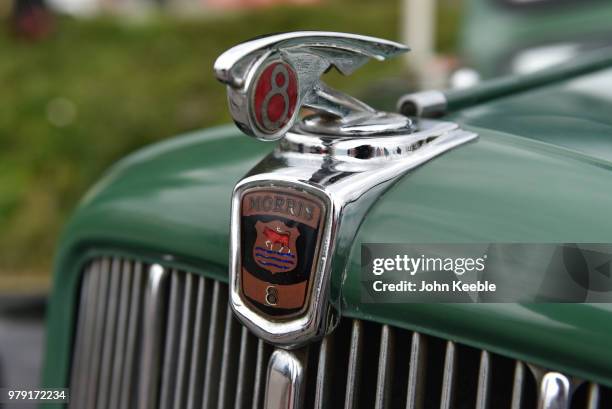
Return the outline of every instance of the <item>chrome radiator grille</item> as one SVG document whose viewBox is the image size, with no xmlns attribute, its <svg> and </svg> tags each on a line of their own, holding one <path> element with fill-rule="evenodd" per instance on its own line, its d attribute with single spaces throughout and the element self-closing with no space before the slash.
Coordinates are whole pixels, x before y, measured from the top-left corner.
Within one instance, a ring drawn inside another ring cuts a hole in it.
<svg viewBox="0 0 612 409">
<path fill-rule="evenodd" d="M 228 289 L 226 284 L 186 272 L 149 265 L 137 261 L 104 257 L 93 260 L 84 270 L 74 345 L 71 379 L 71 408 L 208 409 L 258 409 L 263 407 L 267 363 L 273 349 L 253 336 L 233 318 L 227 302 Z M 438 338 L 366 321 L 343 319 L 332 335 L 309 347 L 304 408 L 478 408 L 537 408 L 538 386 L 531 370 L 521 362 Z M 611 389 L 583 382 L 573 394 L 571 408 L 595 409 L 612 407 Z"/>
</svg>

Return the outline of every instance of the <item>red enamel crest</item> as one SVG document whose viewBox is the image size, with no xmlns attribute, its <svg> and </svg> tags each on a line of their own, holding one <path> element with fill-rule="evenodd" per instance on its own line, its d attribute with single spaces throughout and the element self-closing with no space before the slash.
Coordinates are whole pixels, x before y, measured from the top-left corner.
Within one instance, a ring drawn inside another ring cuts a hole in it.
<svg viewBox="0 0 612 409">
<path fill-rule="evenodd" d="M 240 290 L 253 308 L 257 308 L 262 314 L 276 318 L 294 316 L 302 312 L 307 305 L 315 278 L 323 226 L 325 219 L 325 209 L 323 203 L 315 196 L 289 188 L 278 187 L 264 188 L 255 187 L 246 192 L 241 199 L 240 274 Z"/>
<path fill-rule="evenodd" d="M 293 68 L 288 64 L 276 61 L 270 64 L 263 70 L 257 79 L 254 88 L 253 103 L 254 117 L 258 127 L 264 132 L 273 133 L 284 127 L 292 117 L 296 109 L 298 90 L 297 76 Z"/>
<path fill-rule="evenodd" d="M 253 254 L 255 262 L 261 267 L 273 274 L 280 273 L 290 272 L 297 266 L 298 258 L 296 243 L 296 239 L 300 234 L 297 228 L 289 228 L 282 221 L 276 220 L 266 223 L 258 220 L 255 226 L 257 236 L 253 248 Z"/>
</svg>

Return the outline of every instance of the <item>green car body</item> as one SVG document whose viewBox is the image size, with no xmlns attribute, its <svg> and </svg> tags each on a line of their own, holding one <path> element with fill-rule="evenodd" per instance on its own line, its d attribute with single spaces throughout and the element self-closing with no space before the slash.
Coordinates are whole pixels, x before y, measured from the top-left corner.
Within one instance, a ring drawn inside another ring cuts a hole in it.
<svg viewBox="0 0 612 409">
<path fill-rule="evenodd" d="M 468 0 L 464 12 L 464 19 L 459 41 L 461 54 L 465 64 L 478 72 L 482 78 L 492 78 L 514 72 L 517 68 L 518 58 L 527 50 L 539 51 L 540 56 L 547 51 L 559 46 L 564 60 L 577 58 L 578 53 L 611 45 L 610 37 L 611 31 L 612 3 L 598 0 L 549 0 L 529 1 L 507 0 Z"/>
<path fill-rule="evenodd" d="M 363 222 L 351 249 L 346 282 L 332 279 L 333 291 L 339 291 L 343 315 L 390 324 L 452 340 L 612 386 L 612 304 L 361 304 L 360 299 L 360 243 L 410 243 L 521 242 L 525 243 L 612 242 L 612 62 L 611 55 L 602 55 L 571 70 L 546 72 L 522 79 L 506 80 L 448 96 L 450 112 L 444 117 L 480 134 L 477 140 L 445 154 L 405 175 L 375 204 Z M 229 204 L 234 183 L 274 148 L 274 144 L 257 142 L 230 125 L 178 137 L 143 149 L 117 163 L 86 195 L 66 230 L 56 258 L 53 293 L 50 302 L 44 383 L 45 387 L 65 387 L 69 380 L 70 361 L 81 271 L 86 261 L 96 254 L 124 255 L 176 267 L 228 282 Z"/>
</svg>

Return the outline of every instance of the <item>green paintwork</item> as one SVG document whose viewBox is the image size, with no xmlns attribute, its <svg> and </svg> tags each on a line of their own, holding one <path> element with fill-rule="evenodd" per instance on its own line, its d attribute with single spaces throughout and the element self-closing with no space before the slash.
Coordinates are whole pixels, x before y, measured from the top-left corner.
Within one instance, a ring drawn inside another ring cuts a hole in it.
<svg viewBox="0 0 612 409">
<path fill-rule="evenodd" d="M 481 135 L 477 142 L 445 154 L 405 177 L 374 206 L 361 228 L 354 244 L 349 275 L 343 289 L 346 312 L 352 315 L 416 329 L 469 344 L 612 385 L 612 305 L 608 304 L 483 304 L 479 305 L 401 304 L 360 304 L 360 242 L 428 243 L 432 242 L 610 242 L 612 238 L 612 89 L 601 86 L 612 82 L 612 70 L 609 69 L 473 107 L 455 114 L 452 118 Z"/>
<path fill-rule="evenodd" d="M 556 83 L 600 70 L 612 65 L 612 55 L 609 51 L 601 50 L 589 52 L 589 58 L 576 59 L 560 66 L 541 70 L 525 75 L 519 75 L 507 76 L 481 83 L 475 87 L 445 91 L 447 101 L 447 111 L 455 111 L 514 94 Z"/>
<path fill-rule="evenodd" d="M 141 150 L 116 164 L 85 196 L 63 235 L 56 260 L 52 297 L 49 304 L 47 350 L 43 381 L 49 387 L 59 387 L 66 384 L 69 371 L 70 352 L 80 272 L 85 261 L 95 254 L 120 254 L 153 262 L 163 260 L 165 264 L 201 272 L 227 282 L 229 215 L 229 203 L 234 184 L 265 155 L 273 149 L 273 145 L 260 143 L 239 133 L 233 125 L 172 139 Z"/>
<path fill-rule="evenodd" d="M 383 305 L 361 304 L 359 290 L 360 242 L 612 242 L 612 115 L 612 89 L 603 85 L 612 82 L 611 69 L 497 99 L 454 113 L 452 119 L 479 133 L 479 140 L 451 151 L 406 175 L 375 204 L 358 232 L 349 261 L 349 273 L 342 289 L 343 312 L 350 316 L 377 320 L 451 339 L 612 385 L 612 305 L 498 304 L 468 305 Z M 54 287 L 49 314 L 49 332 L 44 380 L 46 386 L 64 386 L 67 381 L 79 273 L 84 261 L 96 252 L 124 254 L 181 267 L 227 281 L 229 206 L 232 185 L 274 147 L 243 136 L 232 125 L 178 138 L 144 149 L 120 162 L 87 194 L 66 231 L 57 256 Z"/>
<path fill-rule="evenodd" d="M 523 2 L 519 6 L 512 7 L 502 4 L 507 0 L 467 0 L 460 38 L 461 54 L 466 65 L 475 69 L 485 78 L 493 78 L 509 71 L 512 60 L 519 51 L 535 47 L 572 43 L 587 43 L 594 42 L 610 44 L 610 37 L 612 13 L 612 5 L 609 1 L 591 0 L 583 0 Z"/>
</svg>

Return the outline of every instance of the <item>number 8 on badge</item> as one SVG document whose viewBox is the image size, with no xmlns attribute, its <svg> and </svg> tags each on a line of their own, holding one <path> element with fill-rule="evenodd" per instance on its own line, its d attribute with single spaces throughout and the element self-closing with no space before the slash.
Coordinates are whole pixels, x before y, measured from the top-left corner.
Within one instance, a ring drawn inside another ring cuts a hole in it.
<svg viewBox="0 0 612 409">
<path fill-rule="evenodd" d="M 251 89 L 251 115 L 257 127 L 262 132 L 268 134 L 275 134 L 281 130 L 290 123 L 294 115 L 297 114 L 296 109 L 298 98 L 298 82 L 296 73 L 292 66 L 283 61 L 276 60 L 265 64 L 259 71 L 259 73 Z"/>
</svg>

